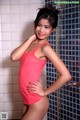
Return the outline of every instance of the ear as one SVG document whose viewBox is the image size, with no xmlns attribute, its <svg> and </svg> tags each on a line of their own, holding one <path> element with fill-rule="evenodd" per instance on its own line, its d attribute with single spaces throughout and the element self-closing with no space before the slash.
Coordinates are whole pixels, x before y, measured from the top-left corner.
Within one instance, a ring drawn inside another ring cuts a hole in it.
<svg viewBox="0 0 80 120">
<path fill-rule="evenodd" d="M 53 29 L 52 32 L 55 32 L 56 30 L 57 29 Z"/>
<path fill-rule="evenodd" d="M 56 31 L 56 29 L 52 29 L 51 33 Z"/>
</svg>

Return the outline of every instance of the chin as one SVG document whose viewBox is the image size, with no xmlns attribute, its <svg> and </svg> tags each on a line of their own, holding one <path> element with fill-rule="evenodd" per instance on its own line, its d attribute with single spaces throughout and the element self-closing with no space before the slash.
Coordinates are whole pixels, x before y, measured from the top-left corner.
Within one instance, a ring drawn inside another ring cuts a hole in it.
<svg viewBox="0 0 80 120">
<path fill-rule="evenodd" d="M 46 39 L 47 38 L 41 37 L 37 35 L 37 39 L 42 40 Z"/>
</svg>

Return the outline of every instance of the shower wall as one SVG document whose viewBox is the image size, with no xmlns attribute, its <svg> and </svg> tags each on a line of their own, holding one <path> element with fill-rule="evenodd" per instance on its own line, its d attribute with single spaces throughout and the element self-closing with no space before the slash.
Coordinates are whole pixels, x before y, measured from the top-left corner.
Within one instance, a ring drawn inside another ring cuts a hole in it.
<svg viewBox="0 0 80 120">
<path fill-rule="evenodd" d="M 71 79 L 70 83 L 79 83 L 80 85 L 80 4 L 73 4 L 69 3 L 71 4 L 67 4 L 64 6 L 62 6 L 66 8 L 62 8 L 58 10 L 60 10 L 59 18 L 59 22 L 58 26 L 56 30 L 56 32 L 52 33 L 52 34 L 49 38 L 49 42 L 50 42 L 53 48 L 57 53 L 62 60 L 66 65 L 70 72 L 72 76 L 72 81 Z M 48 120 L 80 120 L 80 87 L 77 85 L 69 84 L 65 84 L 62 88 L 49 95 L 50 105 L 50 107 L 48 113 Z M 47 72 L 47 85 L 50 86 L 56 79 L 58 75 L 53 65 L 49 62 L 48 63 L 46 68 Z M 49 0 L 45 0 L 45 3 L 48 4 L 53 4 L 53 0 L 47 1 Z M 74 0 L 69 1 L 69 0 L 66 1 L 71 2 Z M 60 6 L 59 4 L 58 7 Z"/>
<path fill-rule="evenodd" d="M 12 62 L 10 59 L 10 55 L 12 50 L 16 48 L 18 46 L 31 35 L 32 35 L 33 31 L 33 22 L 36 16 L 37 12 L 37 8 L 39 8 L 43 6 L 44 4 L 44 0 L 0 0 L 0 114 L 1 116 L 1 112 L 7 112 L 8 114 L 8 119 L 20 119 L 20 118 L 22 114 L 22 101 L 21 97 L 19 93 L 18 78 L 19 62 Z M 45 83 L 43 84 L 46 84 L 45 79 L 45 68 L 42 74 L 41 79 L 43 79 Z"/>
</svg>

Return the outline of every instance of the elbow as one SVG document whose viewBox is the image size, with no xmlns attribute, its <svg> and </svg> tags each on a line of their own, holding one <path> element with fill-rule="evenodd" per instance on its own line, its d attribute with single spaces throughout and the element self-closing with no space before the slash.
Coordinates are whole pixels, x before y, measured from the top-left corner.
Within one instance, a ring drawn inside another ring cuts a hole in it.
<svg viewBox="0 0 80 120">
<path fill-rule="evenodd" d="M 66 82 L 70 81 L 72 78 L 72 77 L 70 73 L 69 72 L 66 76 Z"/>
<path fill-rule="evenodd" d="M 71 73 L 68 77 L 68 81 L 70 81 L 72 78 Z"/>
<path fill-rule="evenodd" d="M 71 80 L 72 78 L 71 74 L 68 72 L 65 73 L 61 75 L 64 81 L 67 82 Z"/>
<path fill-rule="evenodd" d="M 11 53 L 10 58 L 14 63 L 16 60 L 16 59 L 14 55 L 12 54 Z"/>
</svg>

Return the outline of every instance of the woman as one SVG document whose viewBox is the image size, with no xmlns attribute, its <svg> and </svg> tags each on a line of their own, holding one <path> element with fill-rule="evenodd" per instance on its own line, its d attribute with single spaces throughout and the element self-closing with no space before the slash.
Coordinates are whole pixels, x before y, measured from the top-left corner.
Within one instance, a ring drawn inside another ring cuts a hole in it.
<svg viewBox="0 0 80 120">
<path fill-rule="evenodd" d="M 53 92 L 54 92 L 61 87 L 68 81 L 71 79 L 71 76 L 68 70 L 65 65 L 57 55 L 53 49 L 51 47 L 48 41 L 48 38 L 50 34 L 54 31 L 58 23 L 58 10 L 51 6 L 46 6 L 42 8 L 41 8 L 38 13 L 34 23 L 35 25 L 35 27 L 34 34 L 26 41 L 12 52 L 11 54 L 11 58 L 14 62 L 15 61 L 19 60 L 20 62 L 19 81 L 20 90 L 23 100 L 24 107 L 23 108 L 23 116 L 22 120 L 42 120 L 47 112 L 49 106 L 49 102 L 47 96 L 48 95 Z M 60 74 L 60 77 L 49 87 L 45 89 L 40 83 L 39 79 L 42 71 L 47 61 L 48 60 L 49 60 Z M 27 107 L 28 105 L 28 109 Z"/>
</svg>

